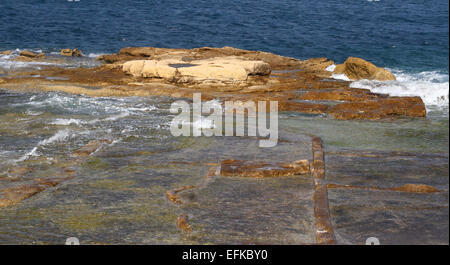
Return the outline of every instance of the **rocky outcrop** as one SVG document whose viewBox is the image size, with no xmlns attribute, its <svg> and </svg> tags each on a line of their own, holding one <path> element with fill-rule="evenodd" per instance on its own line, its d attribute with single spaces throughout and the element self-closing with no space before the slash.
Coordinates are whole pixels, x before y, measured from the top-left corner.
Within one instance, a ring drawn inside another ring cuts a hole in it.
<svg viewBox="0 0 450 265">
<path fill-rule="evenodd" d="M 25 50 L 21 52 L 19 56 L 13 59 L 14 61 L 29 62 L 35 61 L 37 59 L 41 59 L 45 58 L 45 54 L 43 53 L 37 53 L 30 51 Z"/>
<path fill-rule="evenodd" d="M 396 80 L 395 76 L 389 71 L 383 68 L 375 66 L 375 65 L 367 61 L 360 58 L 353 57 L 349 57 L 343 64 L 336 66 L 333 73 L 336 74 L 345 74 L 349 79 L 356 80 L 364 79 L 373 80 L 385 81 L 390 80 Z"/>
<path fill-rule="evenodd" d="M 8 55 L 12 54 L 12 51 L 11 50 L 7 50 L 5 51 L 0 51 L 0 55 Z"/>
<path fill-rule="evenodd" d="M 326 58 L 313 58 L 304 61 L 264 52 L 243 50 L 229 47 L 217 48 L 206 47 L 191 49 L 173 49 L 146 47 L 122 48 L 118 54 L 106 55 L 98 58 L 107 64 L 98 67 L 70 69 L 52 66 L 45 66 L 38 70 L 23 73 L 17 78 L 9 74 L 0 78 L 3 87 L 8 89 L 56 91 L 94 96 L 167 96 L 177 98 L 192 98 L 193 93 L 202 93 L 202 100 L 237 101 L 278 101 L 278 110 L 314 114 L 330 115 L 338 119 L 373 119 L 392 118 L 401 116 L 422 117 L 426 115 L 425 107 L 420 98 L 413 99 L 396 97 L 392 98 L 384 94 L 371 93 L 370 90 L 350 87 L 350 82 L 330 78 L 330 67 L 334 62 Z M 333 72 L 347 74 L 350 78 L 389 79 L 386 71 L 358 58 L 350 57 L 345 63 L 336 67 Z M 35 59 L 41 55 L 25 52 L 19 59 L 31 61 L 48 61 L 48 59 Z M 46 80 L 50 76 L 60 77 L 66 80 Z"/>
<path fill-rule="evenodd" d="M 42 53 L 37 53 L 30 51 L 25 50 L 20 53 L 20 56 L 32 58 L 43 58 L 46 56 Z"/>
<path fill-rule="evenodd" d="M 320 58 L 312 58 L 301 62 L 302 67 L 308 71 L 314 72 L 316 73 L 320 72 L 326 76 L 330 76 L 332 74 L 328 71 L 326 71 L 327 67 L 334 64 L 334 61 L 330 60 L 327 58 L 322 57 Z"/>
<path fill-rule="evenodd" d="M 426 109 L 424 104 L 420 97 L 392 97 L 390 98 L 386 98 L 375 100 L 371 100 L 360 102 L 352 102 L 342 103 L 334 106 L 328 111 L 337 119 L 345 120 L 356 119 L 367 119 L 374 120 L 394 116 L 426 117 Z"/>
<path fill-rule="evenodd" d="M 236 57 L 224 57 L 218 58 L 192 61 L 187 63 L 180 60 L 170 59 L 158 61 L 156 60 L 142 60 L 130 61 L 123 64 L 123 71 L 137 77 L 161 78 L 174 81 L 186 83 L 193 82 L 200 82 L 208 80 L 213 81 L 232 81 L 237 82 L 242 81 L 246 81 L 250 75 L 268 75 L 271 71 L 269 65 L 262 61 L 251 61 Z"/>
<path fill-rule="evenodd" d="M 174 49 L 147 47 L 128 47 L 120 50 L 118 54 L 104 55 L 100 56 L 96 59 L 109 63 L 123 63 L 127 61 L 141 59 L 162 60 L 171 59 L 180 60 L 186 63 L 196 60 L 201 60 L 213 58 L 235 56 L 242 57 L 248 60 L 264 61 L 270 65 L 271 69 L 292 69 L 299 68 L 302 61 L 294 58 L 286 57 L 266 52 L 258 51 L 252 51 L 228 47 L 217 48 L 211 47 L 205 47 L 190 49 Z"/>
<path fill-rule="evenodd" d="M 81 57 L 82 55 L 82 51 L 78 49 L 74 48 L 76 49 L 61 49 L 60 51 L 60 55 L 64 56 L 77 57 Z"/>
</svg>

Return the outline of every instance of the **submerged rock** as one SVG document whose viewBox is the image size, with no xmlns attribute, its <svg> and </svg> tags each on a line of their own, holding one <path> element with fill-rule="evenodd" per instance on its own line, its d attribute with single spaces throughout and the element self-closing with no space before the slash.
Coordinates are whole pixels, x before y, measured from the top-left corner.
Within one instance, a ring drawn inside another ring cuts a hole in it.
<svg viewBox="0 0 450 265">
<path fill-rule="evenodd" d="M 396 80 L 395 76 L 389 71 L 383 68 L 375 66 L 375 65 L 363 59 L 355 57 L 349 57 L 343 64 L 337 65 L 334 70 L 334 74 L 345 74 L 349 79 L 356 80 L 364 79 L 384 81 L 389 80 Z"/>
<path fill-rule="evenodd" d="M 185 186 L 171 190 L 166 191 L 165 196 L 166 194 L 166 198 L 173 203 L 178 204 L 182 204 L 183 202 L 180 197 L 179 194 L 181 192 L 187 190 L 193 189 L 197 187 L 198 186 L 192 185 L 188 185 L 190 186 Z"/>
<path fill-rule="evenodd" d="M 188 216 L 184 214 L 180 216 L 178 216 L 176 221 L 176 225 L 178 229 L 184 232 L 192 232 L 192 229 L 189 223 L 188 222 Z"/>
<path fill-rule="evenodd" d="M 429 193 L 440 192 L 440 190 L 439 190 L 434 187 L 428 185 L 422 184 L 406 184 L 402 186 L 395 188 L 391 188 L 391 190 L 396 191 L 408 192 L 417 193 Z"/>
<path fill-rule="evenodd" d="M 60 55 L 65 56 L 77 57 L 81 57 L 82 55 L 82 51 L 78 49 L 74 48 L 76 49 L 61 49 L 60 51 Z"/>
<path fill-rule="evenodd" d="M 97 151 L 99 149 L 104 145 L 106 144 L 110 144 L 113 142 L 110 140 L 94 140 L 92 141 L 91 141 L 86 145 L 79 149 L 73 152 L 72 155 L 74 157 L 81 157 L 88 156 L 93 153 Z"/>
<path fill-rule="evenodd" d="M 7 172 L 8 175 L 12 177 L 21 177 L 27 174 L 32 172 L 33 170 L 32 168 L 26 167 L 22 167 L 14 166 L 16 167 L 11 167 Z"/>
<path fill-rule="evenodd" d="M 16 187 L 3 190 L 3 196 L 0 197 L 0 208 L 12 206 L 44 190 L 45 190 L 45 186 L 41 185 L 24 185 L 22 186 Z"/>
<path fill-rule="evenodd" d="M 273 164 L 262 162 L 258 162 L 239 160 L 224 160 L 221 164 L 220 175 L 224 176 L 247 177 L 259 178 L 268 177 L 277 177 L 308 174 L 310 173 L 310 166 L 308 160 L 299 160 L 292 163 L 281 163 Z"/>
</svg>

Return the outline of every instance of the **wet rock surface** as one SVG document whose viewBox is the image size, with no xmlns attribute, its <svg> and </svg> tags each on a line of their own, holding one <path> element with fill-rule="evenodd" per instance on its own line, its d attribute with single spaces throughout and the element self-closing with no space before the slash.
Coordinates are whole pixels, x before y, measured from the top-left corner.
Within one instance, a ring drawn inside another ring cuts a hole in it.
<svg viewBox="0 0 450 265">
<path fill-rule="evenodd" d="M 94 140 L 92 141 L 91 141 L 86 145 L 79 149 L 73 152 L 72 155 L 74 157 L 83 157 L 88 156 L 97 151 L 98 151 L 102 146 L 110 144 L 113 142 L 110 140 Z"/>
<path fill-rule="evenodd" d="M 419 117 L 426 117 L 426 109 L 422 100 L 418 97 L 392 97 L 390 98 L 385 98 L 377 100 L 370 100 L 362 102 L 352 102 L 339 104 L 332 107 L 329 112 L 337 119 L 347 120 L 352 119 L 380 119 L 388 117 L 402 116 Z"/>
</svg>

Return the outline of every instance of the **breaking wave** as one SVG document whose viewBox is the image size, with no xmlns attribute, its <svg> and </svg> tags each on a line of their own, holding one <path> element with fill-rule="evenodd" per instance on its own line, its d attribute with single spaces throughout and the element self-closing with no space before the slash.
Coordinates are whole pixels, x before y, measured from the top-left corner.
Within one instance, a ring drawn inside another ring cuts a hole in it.
<svg viewBox="0 0 450 265">
<path fill-rule="evenodd" d="M 353 81 L 350 86 L 354 88 L 365 88 L 370 90 L 371 92 L 378 93 L 388 94 L 392 96 L 417 96 L 421 97 L 424 103 L 428 107 L 448 109 L 449 103 L 449 75 L 436 71 L 425 71 L 417 73 L 410 73 L 394 69 L 389 69 L 396 77 L 397 81 L 386 81 L 364 80 Z M 348 77 L 343 74 L 332 74 L 333 78 L 347 81 L 351 81 Z M 326 70 L 332 71 L 335 67 L 330 67 Z"/>
</svg>

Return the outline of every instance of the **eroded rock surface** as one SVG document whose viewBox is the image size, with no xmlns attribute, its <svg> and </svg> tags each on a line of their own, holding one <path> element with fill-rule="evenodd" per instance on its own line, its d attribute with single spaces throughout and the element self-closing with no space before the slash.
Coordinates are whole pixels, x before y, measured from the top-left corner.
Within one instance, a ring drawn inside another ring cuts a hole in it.
<svg viewBox="0 0 450 265">
<path fill-rule="evenodd" d="M 9 55 L 13 52 L 11 50 L 8 50 L 4 51 L 0 51 L 0 55 Z"/>
<path fill-rule="evenodd" d="M 156 60 L 144 60 L 130 61 L 123 64 L 123 70 L 127 73 L 131 74 L 136 77 L 141 77 L 162 78 L 173 81 L 184 82 L 198 82 L 210 80 L 229 81 L 246 81 L 249 75 L 267 75 L 271 72 L 269 64 L 262 61 L 250 61 L 235 57 L 224 57 L 219 58 L 191 61 L 188 65 L 185 61 L 170 59 L 158 61 Z"/>
<path fill-rule="evenodd" d="M 395 76 L 389 71 L 383 68 L 375 66 L 375 65 L 363 59 L 355 57 L 349 57 L 343 64 L 337 65 L 333 72 L 336 74 L 345 74 L 349 78 L 353 80 L 365 79 L 372 80 L 386 81 L 389 80 L 396 80 Z"/>
<path fill-rule="evenodd" d="M 74 48 L 76 49 L 61 49 L 60 51 L 60 55 L 65 56 L 78 57 L 82 56 L 82 51 L 78 49 Z"/>
<path fill-rule="evenodd" d="M 397 116 L 424 117 L 426 116 L 426 109 L 424 104 L 420 97 L 392 97 L 390 98 L 384 98 L 376 100 L 369 100 L 361 102 L 351 102 L 338 104 L 330 109 L 330 113 L 337 119 L 347 120 L 352 119 L 369 119 L 374 120 L 388 117 Z"/>
</svg>

